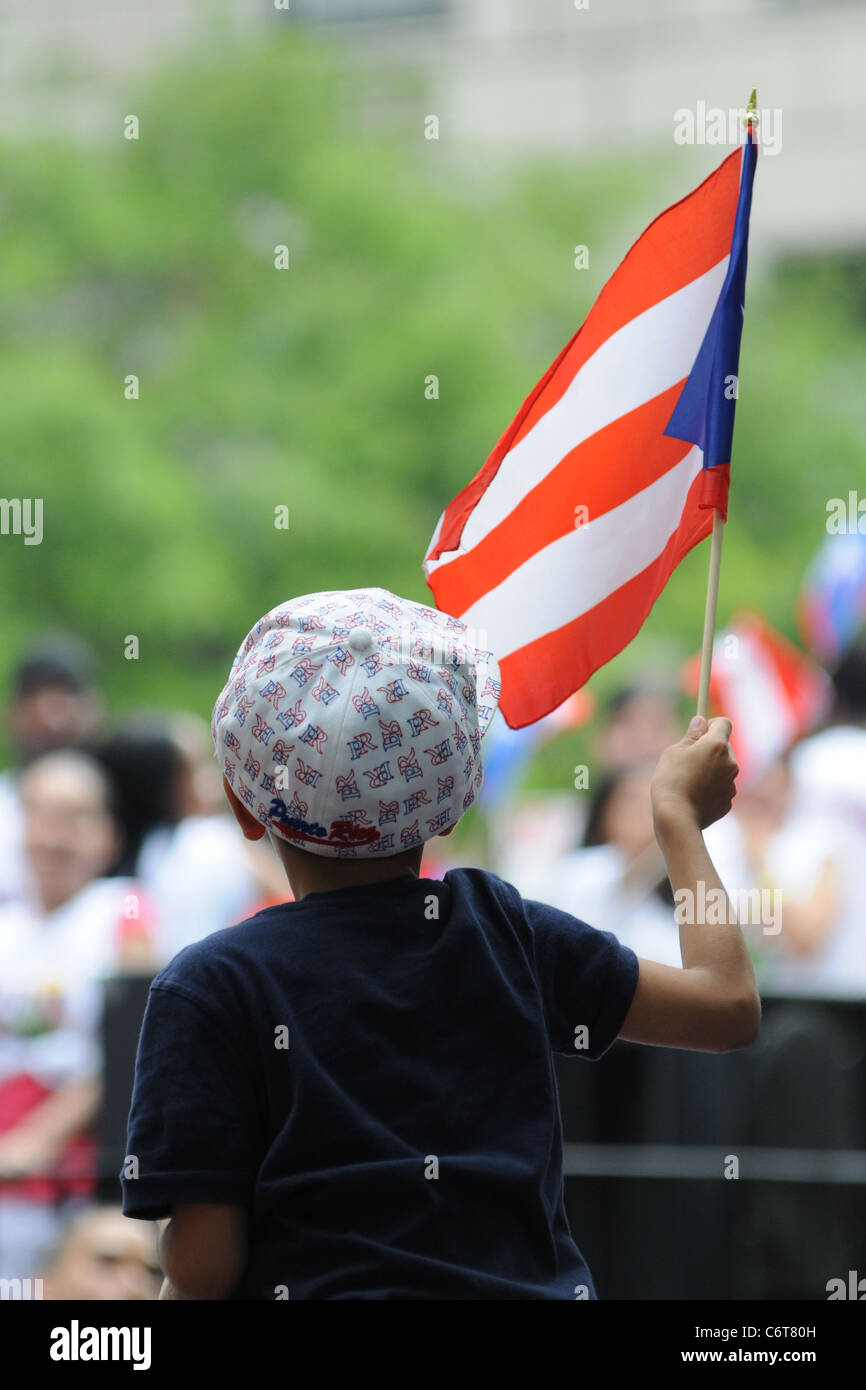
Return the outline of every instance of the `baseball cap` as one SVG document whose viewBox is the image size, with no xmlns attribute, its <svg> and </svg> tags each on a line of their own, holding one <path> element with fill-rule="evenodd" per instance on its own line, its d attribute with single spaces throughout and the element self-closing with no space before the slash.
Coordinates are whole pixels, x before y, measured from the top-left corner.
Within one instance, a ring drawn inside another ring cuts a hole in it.
<svg viewBox="0 0 866 1390">
<path fill-rule="evenodd" d="M 240 647 L 213 713 L 212 732 L 220 766 L 237 799 L 272 833 L 310 852 L 326 856 L 374 857 L 397 854 L 450 828 L 472 804 L 482 783 L 481 739 L 494 714 L 500 693 L 499 667 L 492 653 L 474 646 L 471 630 L 456 618 L 378 588 L 312 593 L 276 606 L 256 623 Z"/>
</svg>

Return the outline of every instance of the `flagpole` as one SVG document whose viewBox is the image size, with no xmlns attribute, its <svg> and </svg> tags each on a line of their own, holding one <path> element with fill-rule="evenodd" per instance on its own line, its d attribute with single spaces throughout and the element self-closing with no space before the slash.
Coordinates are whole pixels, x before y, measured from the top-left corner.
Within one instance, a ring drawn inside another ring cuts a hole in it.
<svg viewBox="0 0 866 1390">
<path fill-rule="evenodd" d="M 710 680 L 715 630 L 724 522 L 720 510 L 714 509 L 709 571 L 704 623 L 697 708 L 697 714 L 707 718 Z"/>
<path fill-rule="evenodd" d="M 717 507 L 714 511 L 707 593 L 706 600 L 697 706 L 697 715 L 708 718 L 709 694 L 720 575 L 721 555 L 724 521 L 721 513 Z M 756 89 L 752 88 L 746 110 L 745 125 L 750 128 L 756 120 L 757 108 Z"/>
</svg>

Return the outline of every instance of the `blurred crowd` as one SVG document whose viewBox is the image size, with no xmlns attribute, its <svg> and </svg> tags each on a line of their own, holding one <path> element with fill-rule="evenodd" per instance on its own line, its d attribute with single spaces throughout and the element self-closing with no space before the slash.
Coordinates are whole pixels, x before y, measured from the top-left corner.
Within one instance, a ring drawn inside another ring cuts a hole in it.
<svg viewBox="0 0 866 1390">
<path fill-rule="evenodd" d="M 866 645 L 851 646 L 834 674 L 832 705 L 821 727 L 801 738 L 749 779 L 740 778 L 732 813 L 704 833 L 708 848 L 750 943 L 762 993 L 802 997 L 866 999 L 866 902 L 858 878 L 866 850 Z M 546 864 L 536 851 L 533 864 L 514 875 L 524 895 L 543 899 L 614 933 L 641 956 L 679 966 L 679 932 L 674 900 L 654 838 L 649 786 L 658 755 L 682 734 L 676 692 L 650 683 L 623 690 L 612 700 L 597 728 L 591 761 L 593 776 L 573 848 Z"/>
<path fill-rule="evenodd" d="M 227 810 L 207 725 L 189 714 L 143 714 L 110 724 L 88 652 L 74 640 L 51 637 L 27 652 L 14 671 L 4 716 L 13 765 L 0 775 L 0 1278 L 38 1278 L 51 1260 L 69 1263 L 65 1225 L 93 1205 L 100 1161 L 92 1131 L 102 1097 L 102 1033 L 104 982 L 116 976 L 151 976 L 184 946 L 290 894 L 270 847 L 245 841 Z M 73 1250 L 86 1240 L 141 1245 L 142 1237 L 122 1233 L 127 1223 L 114 1227 L 104 1218 L 69 1235 Z"/>
<path fill-rule="evenodd" d="M 268 842 L 244 841 L 227 809 L 206 723 L 186 713 L 146 713 L 110 721 L 87 650 L 69 638 L 44 638 L 25 654 L 13 672 L 4 714 L 12 765 L 0 775 L 0 1278 L 42 1278 L 45 1298 L 152 1298 L 157 1268 L 152 1226 L 127 1220 L 99 1197 L 100 1158 L 92 1130 L 101 1102 L 105 1063 L 102 1020 L 105 982 L 113 977 L 150 977 L 184 946 L 291 894 Z M 866 646 L 853 646 L 834 675 L 834 705 L 822 728 L 811 733 L 740 789 L 731 815 L 706 833 L 711 852 L 728 891 L 770 890 L 782 911 L 747 926 L 763 991 L 796 996 L 866 998 L 866 902 L 856 878 L 866 852 Z M 570 798 L 577 820 L 565 852 L 490 863 L 529 897 L 541 898 L 617 935 L 640 955 L 678 966 L 680 962 L 675 906 L 653 836 L 649 783 L 657 756 L 682 734 L 677 691 L 648 683 L 624 689 L 603 710 L 593 731 L 590 789 Z M 441 874 L 455 862 L 449 840 L 429 845 L 424 872 Z"/>
</svg>

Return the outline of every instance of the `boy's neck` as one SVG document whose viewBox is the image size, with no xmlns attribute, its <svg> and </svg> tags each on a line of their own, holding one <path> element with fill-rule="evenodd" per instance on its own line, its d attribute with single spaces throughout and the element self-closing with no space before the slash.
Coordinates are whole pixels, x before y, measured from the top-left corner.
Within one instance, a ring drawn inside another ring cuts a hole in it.
<svg viewBox="0 0 866 1390">
<path fill-rule="evenodd" d="M 318 856 L 298 849 L 273 836 L 272 841 L 286 872 L 295 900 L 299 901 L 310 893 L 332 891 L 403 878 L 419 878 L 423 845 L 384 859 L 355 859 Z"/>
</svg>

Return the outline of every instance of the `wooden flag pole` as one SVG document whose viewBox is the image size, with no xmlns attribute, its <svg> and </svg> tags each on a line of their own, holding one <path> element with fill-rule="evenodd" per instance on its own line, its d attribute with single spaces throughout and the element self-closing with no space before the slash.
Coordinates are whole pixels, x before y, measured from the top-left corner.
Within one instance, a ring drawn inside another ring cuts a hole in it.
<svg viewBox="0 0 866 1390">
<path fill-rule="evenodd" d="M 714 512 L 702 646 L 697 708 L 697 714 L 707 719 L 708 715 L 709 692 L 717 607 L 724 521 L 720 512 L 717 508 Z M 749 128 L 757 120 L 757 106 L 756 89 L 752 88 L 746 110 L 745 123 Z"/>
<path fill-rule="evenodd" d="M 720 572 L 722 543 L 724 524 L 720 510 L 715 509 L 713 519 L 710 560 L 701 656 L 700 675 L 697 706 L 697 714 L 708 719 L 708 702 L 715 629 Z"/>
</svg>

